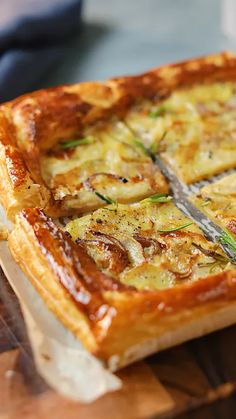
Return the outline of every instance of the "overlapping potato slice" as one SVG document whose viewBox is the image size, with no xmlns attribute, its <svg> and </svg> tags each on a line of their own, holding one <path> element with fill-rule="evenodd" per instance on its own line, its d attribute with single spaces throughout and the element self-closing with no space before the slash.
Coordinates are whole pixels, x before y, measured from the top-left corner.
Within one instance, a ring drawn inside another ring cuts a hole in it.
<svg viewBox="0 0 236 419">
<path fill-rule="evenodd" d="M 81 218 L 76 219 L 67 224 L 66 231 L 70 233 L 73 240 L 83 245 L 100 269 L 126 284 L 134 286 L 138 289 L 157 289 L 169 287 L 186 281 L 190 281 L 232 268 L 232 266 L 217 244 L 207 241 L 199 228 L 179 211 L 172 202 L 160 203 L 153 203 L 151 199 L 137 204 L 127 205 L 115 204 L 107 206 Z"/>
<path fill-rule="evenodd" d="M 111 199 L 122 203 L 133 202 L 157 192 L 166 192 L 168 188 L 166 181 L 152 160 L 124 123 L 114 120 L 113 122 L 94 126 L 86 131 L 83 138 L 60 143 L 52 150 L 41 158 L 41 170 L 46 184 L 53 192 L 54 199 L 63 201 L 64 209 L 76 208 L 86 210 L 104 205 L 103 200 L 94 192 L 98 192 L 103 195 L 109 195 Z"/>
<path fill-rule="evenodd" d="M 224 171 L 224 170 L 236 167 L 236 82 L 216 82 L 209 84 L 199 84 L 176 90 L 159 104 L 149 102 L 141 103 L 130 111 L 126 117 L 127 125 L 143 140 L 145 145 L 155 152 L 160 153 L 163 158 L 175 171 L 180 178 L 187 183 L 191 183 Z"/>
</svg>

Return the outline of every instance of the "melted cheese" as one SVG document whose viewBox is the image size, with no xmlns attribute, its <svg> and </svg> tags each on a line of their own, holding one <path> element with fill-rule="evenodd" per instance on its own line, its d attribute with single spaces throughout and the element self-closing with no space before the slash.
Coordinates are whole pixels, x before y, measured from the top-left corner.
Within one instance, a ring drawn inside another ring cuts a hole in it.
<svg viewBox="0 0 236 419">
<path fill-rule="evenodd" d="M 224 177 L 220 180 L 214 183 L 207 185 L 200 189 L 199 193 L 196 196 L 192 197 L 192 201 L 211 219 L 222 227 L 228 229 L 236 236 L 236 173 L 229 175 Z"/>
<path fill-rule="evenodd" d="M 194 280 L 230 268 L 230 262 L 219 263 L 211 256 L 205 254 L 200 248 L 223 255 L 218 245 L 208 242 L 198 227 L 194 224 L 181 230 L 170 233 L 162 233 L 158 230 L 173 229 L 184 224 L 189 221 L 172 203 L 161 204 L 143 203 L 130 205 L 111 205 L 96 211 L 94 213 L 72 221 L 66 226 L 66 230 L 70 233 L 74 241 L 79 239 L 81 244 L 85 245 L 88 252 L 102 270 L 114 276 L 122 282 L 134 286 L 139 289 L 156 289 L 169 287 L 182 282 Z"/>
<path fill-rule="evenodd" d="M 206 85 L 198 85 L 175 91 L 165 100 L 161 104 L 142 103 L 127 114 L 126 119 L 127 123 L 143 140 L 147 146 L 154 145 L 156 150 L 160 152 L 165 161 L 173 167 L 177 174 L 187 183 L 195 182 L 236 166 L 236 83 L 225 82 Z M 152 115 L 162 107 L 162 111 L 156 117 Z"/>
</svg>

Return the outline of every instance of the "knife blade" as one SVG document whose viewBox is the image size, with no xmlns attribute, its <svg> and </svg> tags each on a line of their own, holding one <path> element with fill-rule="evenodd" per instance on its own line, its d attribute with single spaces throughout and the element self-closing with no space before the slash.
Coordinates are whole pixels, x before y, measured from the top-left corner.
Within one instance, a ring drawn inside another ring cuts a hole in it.
<svg viewBox="0 0 236 419">
<path fill-rule="evenodd" d="M 169 180 L 170 184 L 170 188 L 173 195 L 173 200 L 178 208 L 187 216 L 193 220 L 202 230 L 207 238 L 207 239 L 212 240 L 219 243 L 222 248 L 230 259 L 235 263 L 236 261 L 236 255 L 234 251 L 226 244 L 219 242 L 219 240 L 223 232 L 221 228 L 212 221 L 203 213 L 189 201 L 188 197 L 190 192 L 189 188 L 180 181 L 169 166 L 167 166 L 159 156 L 155 156 L 155 161 L 163 175 Z"/>
</svg>

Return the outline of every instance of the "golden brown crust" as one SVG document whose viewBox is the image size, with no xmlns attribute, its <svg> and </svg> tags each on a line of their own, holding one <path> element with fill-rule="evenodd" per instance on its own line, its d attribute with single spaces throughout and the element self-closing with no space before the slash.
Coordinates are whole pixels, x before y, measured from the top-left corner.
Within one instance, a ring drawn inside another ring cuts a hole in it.
<svg viewBox="0 0 236 419">
<path fill-rule="evenodd" d="M 24 183 L 25 179 L 27 175 L 27 169 L 24 162 L 23 157 L 19 150 L 16 146 L 14 142 L 14 134 L 12 126 L 7 119 L 4 114 L 0 113 L 0 136 L 1 146 L 5 154 L 6 162 L 6 166 L 10 181 L 14 188 Z"/>
<path fill-rule="evenodd" d="M 30 175 L 26 167 L 22 153 L 14 143 L 14 139 L 12 126 L 4 115 L 0 113 L 0 200 L 6 210 L 7 216 L 11 219 L 23 206 L 45 206 L 49 198 L 49 195 L 45 188 L 34 182 L 33 178 Z"/>
<path fill-rule="evenodd" d="M 5 188 L 1 186 L 2 190 L 8 189 L 6 196 L 2 201 L 9 215 L 13 216 L 21 208 L 25 207 L 28 199 L 28 206 L 43 206 L 50 215 L 61 215 L 69 210 L 60 208 L 60 200 L 56 203 L 51 192 L 45 186 L 40 169 L 40 155 L 51 148 L 60 141 L 82 132 L 84 128 L 98 121 L 106 120 L 115 115 L 120 116 L 124 115 L 132 104 L 139 98 L 164 97 L 178 87 L 185 86 L 199 81 L 203 82 L 221 80 L 236 80 L 236 59 L 231 53 L 225 52 L 223 53 L 156 68 L 146 73 L 132 77 L 122 77 L 111 80 L 105 83 L 91 82 L 42 90 L 22 96 L 1 106 L 1 113 L 0 124 L 2 132 L 0 142 L 4 148 L 1 161 L 3 167 L 2 174 L 7 172 L 11 179 Z M 26 200 L 19 195 L 14 197 L 16 204 L 12 204 L 12 196 L 15 190 L 15 184 L 24 182 L 28 177 L 39 186 L 40 199 L 35 197 L 35 192 Z M 4 162 L 5 147 L 13 143 L 15 148 L 10 150 L 11 156 L 7 159 L 11 166 L 11 172 Z"/>
<path fill-rule="evenodd" d="M 4 241 L 8 239 L 9 232 L 7 227 L 2 223 L 0 223 L 0 241 Z"/>
<path fill-rule="evenodd" d="M 82 341 L 89 350 L 107 362 L 116 355 L 119 360 L 117 365 L 122 365 L 135 359 L 125 355 L 133 347 L 137 345 L 141 350 L 150 340 L 161 339 L 169 331 L 174 331 L 185 325 L 195 322 L 199 318 L 205 320 L 215 313 L 229 306 L 235 311 L 236 299 L 236 270 L 227 271 L 193 282 L 158 291 L 138 291 L 133 288 L 121 285 L 108 276 L 101 273 L 81 247 L 74 244 L 68 236 L 63 233 L 38 209 L 26 209 L 16 217 L 16 227 L 9 239 L 9 245 L 14 257 L 51 309 L 67 327 L 71 329 Z M 149 353 L 156 349 L 155 345 L 150 345 Z M 174 345 L 178 341 L 172 340 L 169 345 Z M 191 338 L 199 333 L 194 334 L 194 329 Z"/>
<path fill-rule="evenodd" d="M 41 90 L 20 97 L 2 106 L 3 111 L 8 112 L 16 130 L 16 139 L 21 148 L 29 152 L 34 143 L 42 150 L 49 149 L 62 138 L 66 139 L 89 124 L 127 110 L 130 105 L 139 98 L 146 98 L 156 96 L 165 96 L 178 87 L 191 84 L 199 81 L 203 83 L 207 81 L 230 80 L 236 80 L 236 58 L 229 52 L 223 53 L 163 66 L 137 76 L 116 78 L 105 83 L 89 82 Z"/>
</svg>

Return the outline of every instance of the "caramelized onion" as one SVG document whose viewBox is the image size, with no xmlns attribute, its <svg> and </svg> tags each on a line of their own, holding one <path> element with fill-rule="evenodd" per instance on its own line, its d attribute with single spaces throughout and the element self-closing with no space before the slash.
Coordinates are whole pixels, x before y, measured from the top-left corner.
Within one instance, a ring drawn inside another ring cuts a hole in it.
<svg viewBox="0 0 236 419">
<path fill-rule="evenodd" d="M 111 250 L 111 245 L 113 245 L 113 252 L 117 253 L 116 259 L 118 259 L 118 253 L 123 255 L 122 258 L 123 262 L 122 267 L 120 266 L 119 272 L 124 269 L 130 262 L 134 265 L 137 265 L 144 262 L 145 260 L 142 246 L 132 237 L 127 234 L 123 233 L 115 233 L 114 236 L 104 233 L 90 230 L 90 233 L 98 238 L 98 240 L 104 243 L 109 244 Z M 115 254 L 111 253 L 111 257 L 115 257 Z M 126 262 L 126 266 L 125 265 Z"/>
<path fill-rule="evenodd" d="M 142 245 L 136 240 L 132 237 L 131 238 L 128 234 L 122 233 L 116 233 L 115 236 L 122 244 L 126 249 L 128 252 L 129 258 L 132 264 L 134 265 L 138 265 L 146 261 L 145 260 L 145 259 Z"/>
<path fill-rule="evenodd" d="M 109 235 L 94 231 L 89 231 L 93 235 L 97 237 L 96 239 L 89 239 L 77 240 L 77 244 L 78 243 L 85 247 L 87 251 L 92 250 L 95 246 L 96 253 L 100 253 L 101 257 L 104 267 L 113 273 L 117 274 L 123 271 L 129 263 L 129 259 L 127 251 L 122 244 L 118 240 L 113 237 Z"/>
<path fill-rule="evenodd" d="M 136 234 L 136 235 L 133 236 L 138 243 L 140 243 L 143 249 L 148 248 L 150 252 L 150 255 L 160 254 L 162 249 L 162 245 L 156 240 L 154 239 L 141 236 L 140 236 Z"/>
</svg>

